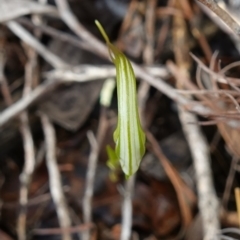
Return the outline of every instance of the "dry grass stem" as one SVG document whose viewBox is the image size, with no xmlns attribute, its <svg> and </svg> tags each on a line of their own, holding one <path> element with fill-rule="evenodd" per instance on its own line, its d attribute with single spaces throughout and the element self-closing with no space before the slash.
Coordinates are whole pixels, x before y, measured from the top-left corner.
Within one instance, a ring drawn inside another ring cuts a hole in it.
<svg viewBox="0 0 240 240">
<path fill-rule="evenodd" d="M 195 205 L 196 199 L 196 197 L 192 190 L 188 187 L 182 179 L 177 171 L 164 154 L 161 149 L 157 141 L 153 135 L 152 135 L 148 130 L 146 134 L 148 140 L 151 144 L 152 150 L 161 163 L 169 179 L 173 185 L 176 192 L 176 193 L 178 200 L 183 221 L 182 227 L 180 232 L 179 233 L 179 237 L 182 235 L 186 228 L 190 223 L 192 220 L 192 215 L 191 208 Z"/>
</svg>

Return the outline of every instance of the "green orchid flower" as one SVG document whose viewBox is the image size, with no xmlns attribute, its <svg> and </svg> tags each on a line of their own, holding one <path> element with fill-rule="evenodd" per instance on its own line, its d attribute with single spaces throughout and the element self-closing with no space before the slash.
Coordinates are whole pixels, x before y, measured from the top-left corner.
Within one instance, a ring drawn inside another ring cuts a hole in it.
<svg viewBox="0 0 240 240">
<path fill-rule="evenodd" d="M 145 152 L 145 134 L 142 128 L 140 121 L 138 110 L 136 88 L 136 80 L 134 72 L 131 64 L 124 54 L 113 45 L 111 43 L 106 33 L 101 25 L 97 20 L 95 22 L 97 26 L 105 40 L 109 50 L 110 57 L 116 68 L 117 89 L 118 101 L 118 120 L 117 127 L 114 133 L 113 137 L 116 145 L 115 150 L 116 155 L 120 163 L 121 167 L 127 178 L 134 174 L 138 169 L 142 158 Z"/>
</svg>

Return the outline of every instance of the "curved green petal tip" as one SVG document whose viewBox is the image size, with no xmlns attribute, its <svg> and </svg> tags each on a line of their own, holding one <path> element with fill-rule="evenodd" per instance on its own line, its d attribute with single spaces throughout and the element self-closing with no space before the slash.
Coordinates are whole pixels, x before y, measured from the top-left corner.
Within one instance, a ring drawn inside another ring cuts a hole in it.
<svg viewBox="0 0 240 240">
<path fill-rule="evenodd" d="M 95 20 L 95 23 L 101 33 L 103 37 L 107 43 L 110 43 L 109 39 L 104 29 L 98 20 Z"/>
</svg>

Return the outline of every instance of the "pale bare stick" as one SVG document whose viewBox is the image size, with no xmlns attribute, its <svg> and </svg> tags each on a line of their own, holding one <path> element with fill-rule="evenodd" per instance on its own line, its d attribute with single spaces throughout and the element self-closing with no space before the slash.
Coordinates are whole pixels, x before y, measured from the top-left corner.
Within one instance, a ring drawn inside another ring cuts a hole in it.
<svg viewBox="0 0 240 240">
<path fill-rule="evenodd" d="M 122 205 L 122 226 L 120 240 L 130 240 L 131 236 L 132 216 L 132 196 L 134 191 L 135 179 L 135 174 L 129 178 L 126 182 L 125 184 L 125 188 L 123 192 L 124 196 L 123 204 Z"/>
<path fill-rule="evenodd" d="M 223 94 L 227 93 L 232 95 L 235 96 L 239 96 L 240 94 L 240 93 L 234 90 L 225 90 L 221 89 L 217 90 L 209 90 L 207 89 L 203 90 L 205 89 L 201 90 L 203 89 L 195 90 L 181 90 L 177 89 L 174 91 L 176 91 L 181 94 L 188 95 L 208 95 L 219 94 Z"/>
<path fill-rule="evenodd" d="M 31 181 L 32 175 L 34 171 L 35 161 L 35 157 L 34 144 L 29 124 L 29 121 L 27 112 L 23 112 L 20 116 L 21 125 L 20 128 L 23 139 L 24 147 L 25 159 L 22 173 L 20 175 L 20 184 L 21 182 L 19 197 L 20 206 L 21 206 L 19 214 L 17 221 L 17 229 L 18 239 L 21 240 L 25 240 L 27 236 L 26 230 L 27 214 L 27 209 L 29 190 L 29 185 Z"/>
<path fill-rule="evenodd" d="M 30 93 L 26 96 L 23 97 L 15 103 L 10 106 L 0 113 L 0 127 L 4 126 L 7 123 L 12 119 L 17 116 L 29 106 L 35 102 L 38 98 L 42 96 L 47 92 L 53 89 L 59 83 L 56 81 L 52 81 L 48 80 L 50 81 L 46 81 L 42 84 L 37 87 Z"/>
<path fill-rule="evenodd" d="M 40 80 L 40 70 L 38 62 L 38 55 L 36 51 L 32 51 L 31 53 L 32 65 L 32 71 L 36 72 L 35 73 L 32 77 L 33 78 L 32 83 L 33 88 L 34 88 L 39 84 Z M 37 26 L 41 25 L 45 25 L 45 21 L 43 19 L 41 15 L 37 14 L 32 14 L 31 18 L 33 23 L 37 25 Z M 33 34 L 37 39 L 41 39 L 42 35 L 43 34 L 39 31 L 35 29 L 34 28 Z M 38 0 L 38 4 L 43 7 L 46 6 L 47 2 L 47 0 Z"/>
<path fill-rule="evenodd" d="M 16 20 L 17 22 L 22 24 L 28 27 L 33 28 L 42 33 L 44 33 L 60 40 L 68 43 L 85 50 L 91 51 L 92 47 L 87 43 L 84 42 L 80 40 L 76 37 L 68 33 L 60 31 L 49 26 L 37 25 L 25 18 L 20 18 Z"/>
<path fill-rule="evenodd" d="M 69 81 L 76 82 L 84 82 L 90 80 L 98 79 L 102 79 L 114 77 L 116 76 L 116 71 L 114 66 L 108 65 L 99 65 L 101 66 L 96 65 L 82 64 L 82 65 L 75 67 L 70 68 L 72 69 L 55 69 L 51 71 L 44 73 L 43 72 L 43 76 L 51 79 L 60 79 L 65 82 Z M 154 76 L 159 77 L 165 79 L 170 77 L 169 73 L 166 67 L 164 66 L 158 65 L 160 66 L 142 66 L 148 73 Z M 141 76 L 136 74 L 136 77 L 141 77 Z"/>
<path fill-rule="evenodd" d="M 201 131 L 198 121 L 197 117 L 193 114 L 188 112 L 178 105 L 179 112 L 179 116 L 186 139 L 190 148 L 191 153 L 196 176 L 196 181 L 198 196 L 198 202 L 199 210 L 203 220 L 204 238 L 206 240 L 212 240 L 216 238 L 219 230 L 220 229 L 218 212 L 218 202 L 214 188 L 212 177 L 210 162 L 210 157 L 208 145 Z M 175 76 L 176 79 L 187 78 L 185 71 L 179 68 L 178 72 Z"/>
<path fill-rule="evenodd" d="M 55 205 L 58 218 L 60 227 L 63 229 L 63 234 L 62 239 L 65 240 L 70 240 L 72 239 L 71 235 L 68 231 L 64 231 L 65 229 L 69 229 L 71 226 L 71 222 L 69 213 L 66 201 L 64 194 L 62 185 L 61 180 L 61 176 L 58 167 L 56 157 L 56 137 L 54 128 L 48 117 L 45 114 L 41 113 L 40 115 L 44 133 L 46 145 L 46 163 L 49 175 L 49 185 L 52 198 Z"/>
<path fill-rule="evenodd" d="M 216 195 L 213 184 L 211 173 L 210 158 L 207 143 L 199 127 L 197 118 L 192 114 L 184 110 L 179 105 L 179 115 L 186 138 L 188 142 L 193 160 L 194 167 L 196 176 L 196 181 L 198 196 L 199 196 L 198 203 L 200 213 L 203 219 L 203 226 L 206 240 L 210 240 L 214 239 L 217 235 L 218 231 L 220 228 L 219 224 L 218 207 L 218 203 Z M 196 124 L 189 124 L 190 122 Z"/>
<path fill-rule="evenodd" d="M 218 5 L 215 0 L 197 0 L 206 6 L 218 16 L 236 35 L 240 36 L 240 27 L 238 23 L 225 11 L 220 7 Z"/>
<path fill-rule="evenodd" d="M 88 139 L 91 146 L 91 152 L 89 157 L 87 173 L 86 179 L 85 194 L 84 192 L 83 202 L 82 207 L 83 205 L 83 222 L 86 224 L 90 224 L 92 220 L 92 199 L 94 188 L 95 175 L 96 173 L 97 163 L 99 150 L 97 141 L 92 131 L 88 131 L 87 134 Z M 90 236 L 90 232 L 88 228 L 87 230 L 82 233 L 82 238 L 83 240 L 87 240 L 91 239 Z"/>
<path fill-rule="evenodd" d="M 51 65 L 56 68 L 66 68 L 70 66 L 61 59 L 59 57 L 52 53 L 43 45 L 32 35 L 24 28 L 18 23 L 14 21 L 10 21 L 6 23 L 6 24 L 11 31 L 16 35 L 24 42 L 26 43 L 34 49 Z"/>
<path fill-rule="evenodd" d="M 197 1 L 197 2 L 199 6 L 202 10 L 215 24 L 231 38 L 235 46 L 239 53 L 240 53 L 240 40 L 239 36 L 238 36 L 228 27 L 224 21 L 220 18 L 212 11 L 206 6 Z"/>
<path fill-rule="evenodd" d="M 104 44 L 102 43 L 84 28 L 84 26 L 80 23 L 76 17 L 72 12 L 67 1 L 65 0 L 55 0 L 57 6 L 61 17 L 62 19 L 66 24 L 79 38 L 92 47 L 92 52 L 96 52 L 105 58 L 109 59 L 108 55 L 108 51 Z"/>
</svg>

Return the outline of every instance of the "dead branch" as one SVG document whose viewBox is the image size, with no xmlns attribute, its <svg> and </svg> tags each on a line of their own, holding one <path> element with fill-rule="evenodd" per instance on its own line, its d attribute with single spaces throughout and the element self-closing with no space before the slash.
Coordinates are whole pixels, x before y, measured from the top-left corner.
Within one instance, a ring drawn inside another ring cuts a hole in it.
<svg viewBox="0 0 240 240">
<path fill-rule="evenodd" d="M 24 240 L 26 239 L 26 235 L 27 207 L 29 191 L 29 186 L 32 176 L 34 170 L 35 162 L 35 157 L 34 144 L 31 132 L 29 125 L 28 115 L 27 112 L 23 112 L 20 116 L 21 123 L 21 127 L 20 128 L 22 134 L 24 146 L 25 158 L 23 169 L 23 170 L 20 176 L 20 184 L 21 182 L 19 197 L 20 206 L 21 206 L 17 222 L 17 227 L 18 239 L 20 240 Z"/>
<path fill-rule="evenodd" d="M 44 95 L 47 91 L 49 91 L 55 87 L 58 83 L 58 82 L 48 80 L 50 81 L 47 81 L 37 87 L 30 93 L 26 96 L 23 97 L 15 103 L 8 107 L 8 108 L 1 112 L 0 117 L 0 126 L 4 126 L 6 124 L 12 119 L 18 115 L 23 111 L 29 106 L 33 103 L 40 97 Z"/>
<path fill-rule="evenodd" d="M 52 79 L 59 79 L 62 81 L 66 82 L 70 81 L 77 82 L 83 82 L 91 80 L 104 79 L 108 78 L 115 77 L 116 73 L 115 67 L 110 65 L 103 65 L 99 66 L 95 65 L 82 64 L 82 65 L 75 67 L 70 68 L 72 69 L 57 69 L 44 73 L 43 76 Z M 144 69 L 150 74 L 154 76 L 157 76 L 165 79 L 169 77 L 169 74 L 167 69 L 163 66 L 143 66 Z M 141 76 L 135 75 L 139 78 Z"/>
<path fill-rule="evenodd" d="M 218 202 L 215 191 L 213 186 L 210 163 L 210 158 L 208 150 L 208 146 L 204 137 L 203 136 L 197 123 L 197 118 L 192 114 L 185 111 L 179 106 L 179 115 L 186 138 L 190 147 L 191 153 L 193 158 L 193 162 L 196 175 L 196 182 L 199 200 L 198 199 L 199 211 L 202 216 L 203 220 L 203 227 L 205 235 L 205 239 L 215 239 L 217 235 L 219 228 L 218 206 Z M 188 123 L 191 122 L 191 124 Z"/>
<path fill-rule="evenodd" d="M 34 49 L 51 65 L 56 68 L 68 68 L 66 67 L 70 66 L 61 59 L 59 57 L 52 53 L 43 45 L 32 35 L 24 28 L 21 25 L 14 21 L 10 21 L 6 23 L 6 24 L 11 31 L 16 35 L 24 42 L 26 43 Z"/>
<path fill-rule="evenodd" d="M 206 6 L 211 10 L 227 25 L 236 35 L 240 36 L 240 27 L 236 21 L 226 12 L 221 8 L 218 5 L 214 0 L 197 0 Z"/>
<path fill-rule="evenodd" d="M 95 51 L 105 58 L 109 59 L 108 55 L 108 51 L 104 44 L 95 38 L 92 34 L 87 31 L 84 27 L 78 20 L 72 12 L 67 1 L 65 0 L 56 0 L 56 2 L 60 15 L 62 19 L 66 24 L 77 36 L 91 47 L 92 47 L 92 52 L 96 52 Z"/>
<path fill-rule="evenodd" d="M 46 147 L 46 162 L 49 174 L 49 182 L 50 190 L 54 204 L 55 204 L 59 222 L 60 227 L 63 229 L 63 240 L 70 240 L 72 239 L 71 234 L 67 231 L 64 230 L 67 229 L 71 226 L 71 222 L 70 217 L 68 210 L 67 205 L 63 191 L 61 180 L 61 176 L 58 167 L 56 157 L 56 138 L 54 128 L 49 119 L 45 114 L 41 113 L 40 115 L 44 133 L 45 137 Z"/>
<path fill-rule="evenodd" d="M 95 137 L 92 132 L 93 131 L 88 131 L 87 134 L 88 139 L 91 146 L 91 152 L 89 158 L 86 181 L 85 193 L 83 199 L 83 219 L 85 224 L 90 224 L 92 220 L 92 198 L 93 194 L 95 177 L 99 150 L 97 141 Z M 89 240 L 90 238 L 90 230 L 83 232 L 82 235 L 83 240 Z"/>
<path fill-rule="evenodd" d="M 62 41 L 67 42 L 73 45 L 74 46 L 87 50 L 91 52 L 92 47 L 83 41 L 72 35 L 58 30 L 48 26 L 42 25 L 37 25 L 25 18 L 20 18 L 16 20 L 17 22 L 22 24 L 28 27 L 33 28 L 40 32 L 47 34 Z"/>
</svg>

